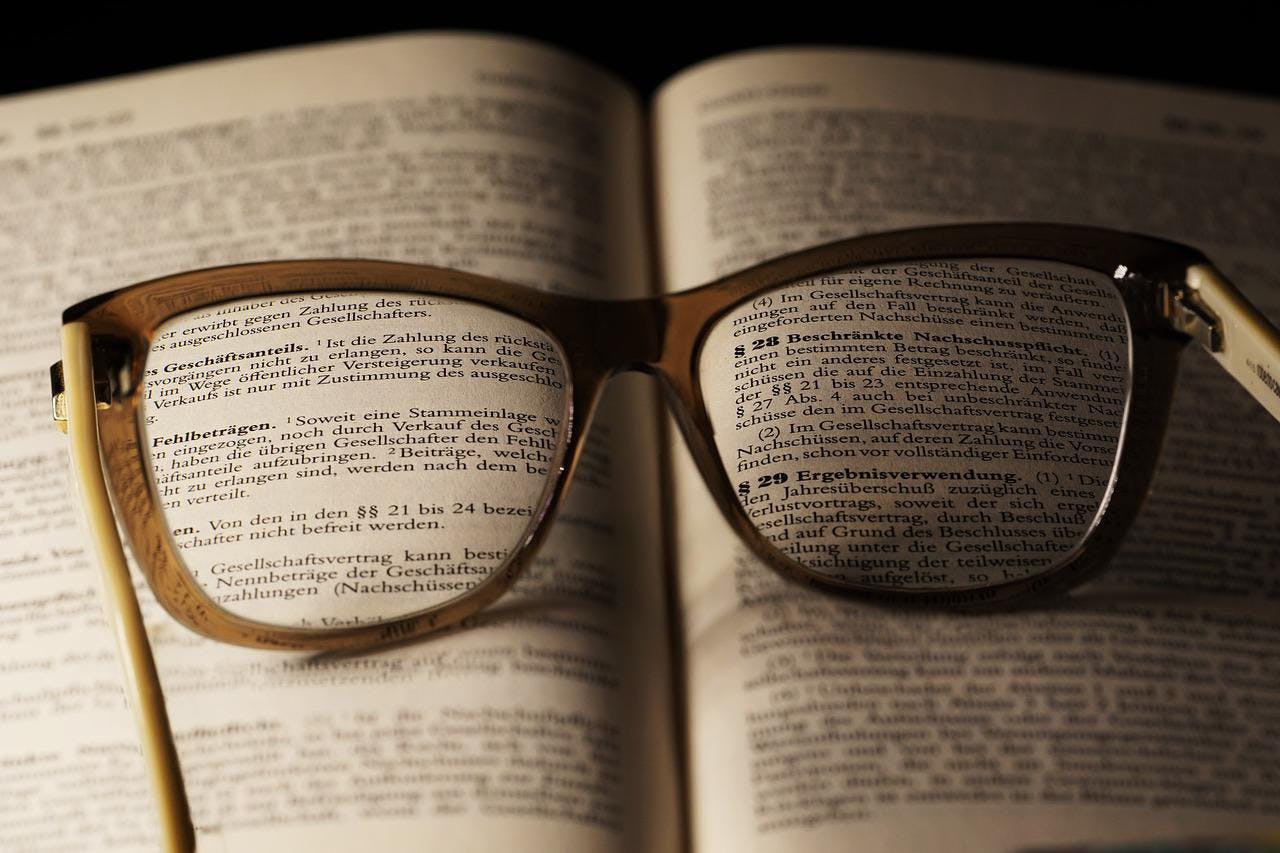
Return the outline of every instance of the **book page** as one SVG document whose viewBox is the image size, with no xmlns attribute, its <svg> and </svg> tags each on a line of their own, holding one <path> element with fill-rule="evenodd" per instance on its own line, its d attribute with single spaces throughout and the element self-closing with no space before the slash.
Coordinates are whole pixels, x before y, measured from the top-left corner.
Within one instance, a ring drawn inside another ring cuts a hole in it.
<svg viewBox="0 0 1280 853">
<path fill-rule="evenodd" d="M 644 295 L 650 286 L 643 220 L 640 112 L 634 94 L 600 70 L 530 42 L 471 34 L 388 37 L 271 53 L 0 101 L 0 267 L 7 308 L 0 323 L 0 377 L 11 401 L 0 423 L 0 501 L 5 505 L 0 598 L 0 848 L 20 850 L 153 849 L 154 816 L 114 656 L 70 499 L 65 442 L 51 424 L 47 366 L 58 358 L 59 311 L 74 301 L 151 277 L 233 262 L 316 257 L 379 258 L 452 267 L 558 292 L 613 298 Z M 366 654 L 303 654 L 244 649 L 202 639 L 163 613 L 138 580 L 203 850 L 421 850 L 424 837 L 442 849 L 656 850 L 679 842 L 661 553 L 649 520 L 657 515 L 654 402 L 637 387 L 611 389 L 550 539 L 511 593 L 466 629 Z M 223 607 L 296 625 L 352 624 L 394 617 L 405 593 L 466 591 L 511 548 L 484 536 L 527 526 L 530 497 L 501 486 L 549 468 L 548 418 L 557 418 L 555 347 L 542 333 L 472 307 L 451 315 L 439 302 L 356 292 L 222 305 L 170 324 L 149 367 L 147 430 L 164 502 L 186 511 L 172 531 L 196 555 L 228 546 L 198 566 Z M 456 469 L 439 468 L 447 489 L 386 484 L 403 466 L 470 465 L 472 476 L 490 478 L 467 514 Z M 326 602 L 364 601 L 353 609 L 296 611 L 323 590 Z M 468 370 L 485 374 L 475 386 L 456 377 Z"/>
<path fill-rule="evenodd" d="M 687 650 L 694 838 L 697 850 L 1023 850 L 1045 845 L 1249 834 L 1280 821 L 1275 736 L 1280 624 L 1274 613 L 1280 510 L 1273 473 L 1280 462 L 1280 428 L 1204 354 L 1184 353 L 1166 442 L 1152 492 L 1107 573 L 1064 600 L 1030 610 L 970 615 L 879 608 L 789 585 L 752 558 L 720 518 L 689 460 L 676 463 L 678 547 Z M 1275 209 L 1280 197 L 1280 108 L 1262 101 L 945 60 L 858 51 L 778 50 L 728 57 L 684 73 L 660 93 L 654 121 L 663 273 L 668 289 L 687 288 L 782 253 L 859 233 L 939 223 L 1026 220 L 1111 226 L 1177 239 L 1201 248 L 1274 319 L 1280 312 Z M 1090 479 L 1071 493 L 1019 495 L 1020 481 L 978 483 L 996 459 L 1105 448 L 1107 430 L 1051 414 L 1032 426 L 1037 371 L 1005 372 L 1037 361 L 1009 330 L 1027 321 L 1000 287 L 1029 288 L 1072 272 L 942 266 L 921 270 L 865 269 L 814 282 L 788 305 L 743 306 L 757 340 L 779 339 L 771 362 L 745 351 L 718 375 L 768 399 L 771 375 L 796 372 L 772 417 L 811 428 L 791 438 L 799 454 L 835 455 L 877 442 L 973 460 L 937 463 L 973 475 L 962 489 L 926 473 L 933 494 L 857 495 L 870 461 L 768 464 L 751 471 L 750 496 L 767 486 L 770 500 L 756 515 L 811 501 L 869 514 L 918 507 L 919 522 L 941 526 L 927 549 L 876 526 L 855 526 L 860 557 L 897 583 L 1008 572 L 1009 559 L 1037 559 L 1036 550 L 1009 555 L 956 531 L 1049 525 L 1096 505 L 1098 484 Z M 854 397 L 858 438 L 813 425 L 794 394 L 815 380 Z M 886 317 L 863 339 L 832 343 L 827 315 L 845 308 Z M 1042 334 L 1046 347 L 1069 338 L 1073 347 L 1119 332 L 1102 317 Z M 945 343 L 929 345 L 905 327 L 950 316 Z M 1048 359 L 1042 373 L 1069 381 L 1067 363 Z M 811 326 L 788 322 L 791 309 L 821 314 Z M 811 363 L 783 345 L 828 355 Z M 725 422 L 741 426 L 752 414 L 726 412 Z"/>
</svg>

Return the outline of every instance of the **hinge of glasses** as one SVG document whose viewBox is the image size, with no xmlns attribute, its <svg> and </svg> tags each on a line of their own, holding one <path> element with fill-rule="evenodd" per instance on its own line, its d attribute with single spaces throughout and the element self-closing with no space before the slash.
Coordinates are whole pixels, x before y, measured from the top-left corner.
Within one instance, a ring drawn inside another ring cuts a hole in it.
<svg viewBox="0 0 1280 853">
<path fill-rule="evenodd" d="M 1221 319 L 1204 304 L 1195 291 L 1184 283 L 1170 284 L 1166 283 L 1162 287 L 1162 301 L 1161 312 L 1174 328 L 1194 339 L 1211 352 L 1220 352 L 1223 347 L 1223 334 Z"/>
<path fill-rule="evenodd" d="M 94 391 L 96 407 L 100 410 L 108 408 L 116 397 L 120 384 L 117 380 L 118 373 L 121 369 L 121 358 L 127 365 L 127 349 L 116 341 L 95 341 L 93 354 L 94 368 Z M 51 365 L 50 372 L 54 422 L 56 427 L 64 434 L 67 430 L 67 406 L 62 361 Z"/>
</svg>

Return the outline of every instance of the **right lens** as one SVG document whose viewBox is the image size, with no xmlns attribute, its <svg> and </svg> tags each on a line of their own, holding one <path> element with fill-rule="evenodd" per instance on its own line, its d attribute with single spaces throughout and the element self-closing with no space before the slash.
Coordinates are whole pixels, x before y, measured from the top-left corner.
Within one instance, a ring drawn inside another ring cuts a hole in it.
<svg viewBox="0 0 1280 853">
<path fill-rule="evenodd" d="M 710 331 L 700 356 L 700 380 L 719 455 L 745 513 L 772 544 L 811 571 L 842 584 L 873 590 L 973 590 L 1043 574 L 1070 560 L 1106 505 L 1119 454 L 1131 383 L 1128 315 L 1113 281 L 1097 271 L 1045 261 L 966 258 L 876 265 L 842 270 L 778 287 L 730 310 Z"/>
<path fill-rule="evenodd" d="M 160 328 L 147 361 L 143 403 L 145 443 L 168 529 L 188 572 L 218 606 L 237 616 L 276 627 L 338 628 L 389 621 L 463 597 L 500 567 L 525 537 L 561 453 L 570 392 L 563 357 L 558 345 L 537 327 L 491 307 L 454 299 L 395 292 L 314 292 L 227 302 L 176 317 Z"/>
</svg>

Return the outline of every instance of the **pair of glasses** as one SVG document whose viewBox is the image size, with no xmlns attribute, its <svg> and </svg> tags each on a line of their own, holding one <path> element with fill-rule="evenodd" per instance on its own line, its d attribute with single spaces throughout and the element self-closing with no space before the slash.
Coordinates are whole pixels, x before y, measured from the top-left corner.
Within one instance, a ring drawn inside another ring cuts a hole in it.
<svg viewBox="0 0 1280 853">
<path fill-rule="evenodd" d="M 389 262 L 334 260 L 258 263 L 185 273 L 124 288 L 80 303 L 64 313 L 63 360 L 53 368 L 55 420 L 72 436 L 73 454 L 172 849 L 186 849 L 192 836 L 176 758 L 117 528 L 122 525 L 157 601 L 178 621 L 206 637 L 262 648 L 348 650 L 416 637 L 463 621 L 511 588 L 540 545 L 582 455 L 587 427 L 608 378 L 635 369 L 656 377 L 711 493 L 729 522 L 761 561 L 801 583 L 892 604 L 981 607 L 1063 592 L 1099 571 L 1114 553 L 1149 487 L 1171 402 L 1178 355 L 1188 340 L 1198 340 L 1270 413 L 1280 419 L 1280 333 L 1196 250 L 1152 237 L 1077 226 L 1010 224 L 927 228 L 855 238 L 786 256 L 689 291 L 643 300 L 599 301 L 547 293 L 458 271 Z"/>
</svg>

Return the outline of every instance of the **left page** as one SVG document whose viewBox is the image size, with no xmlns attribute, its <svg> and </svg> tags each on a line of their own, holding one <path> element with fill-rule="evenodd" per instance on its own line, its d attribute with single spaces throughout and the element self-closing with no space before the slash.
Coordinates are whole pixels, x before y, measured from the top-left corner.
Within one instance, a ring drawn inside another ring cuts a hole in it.
<svg viewBox="0 0 1280 853">
<path fill-rule="evenodd" d="M 0 716 L 0 850 L 151 849 L 155 824 L 129 715 L 120 698 L 119 673 L 70 497 L 65 444 L 50 422 L 47 366 L 58 358 L 59 311 L 74 301 L 146 278 L 225 263 L 309 257 L 381 258 L 455 267 L 542 288 L 601 297 L 640 296 L 648 288 L 641 177 L 642 118 L 634 95 L 615 79 L 571 57 L 524 41 L 471 34 L 391 37 L 271 53 L 0 101 L 0 273 L 8 308 L 0 322 L 0 378 L 12 401 L 0 425 Z M 655 850 L 676 848 L 680 825 L 670 712 L 667 636 L 658 537 L 642 525 L 656 517 L 655 434 L 650 399 L 628 387 L 612 389 L 561 517 L 526 578 L 479 626 L 390 650 L 347 656 L 262 652 L 205 641 L 173 622 L 138 581 L 203 849 L 418 850 L 426 837 L 440 849 Z"/>
</svg>

